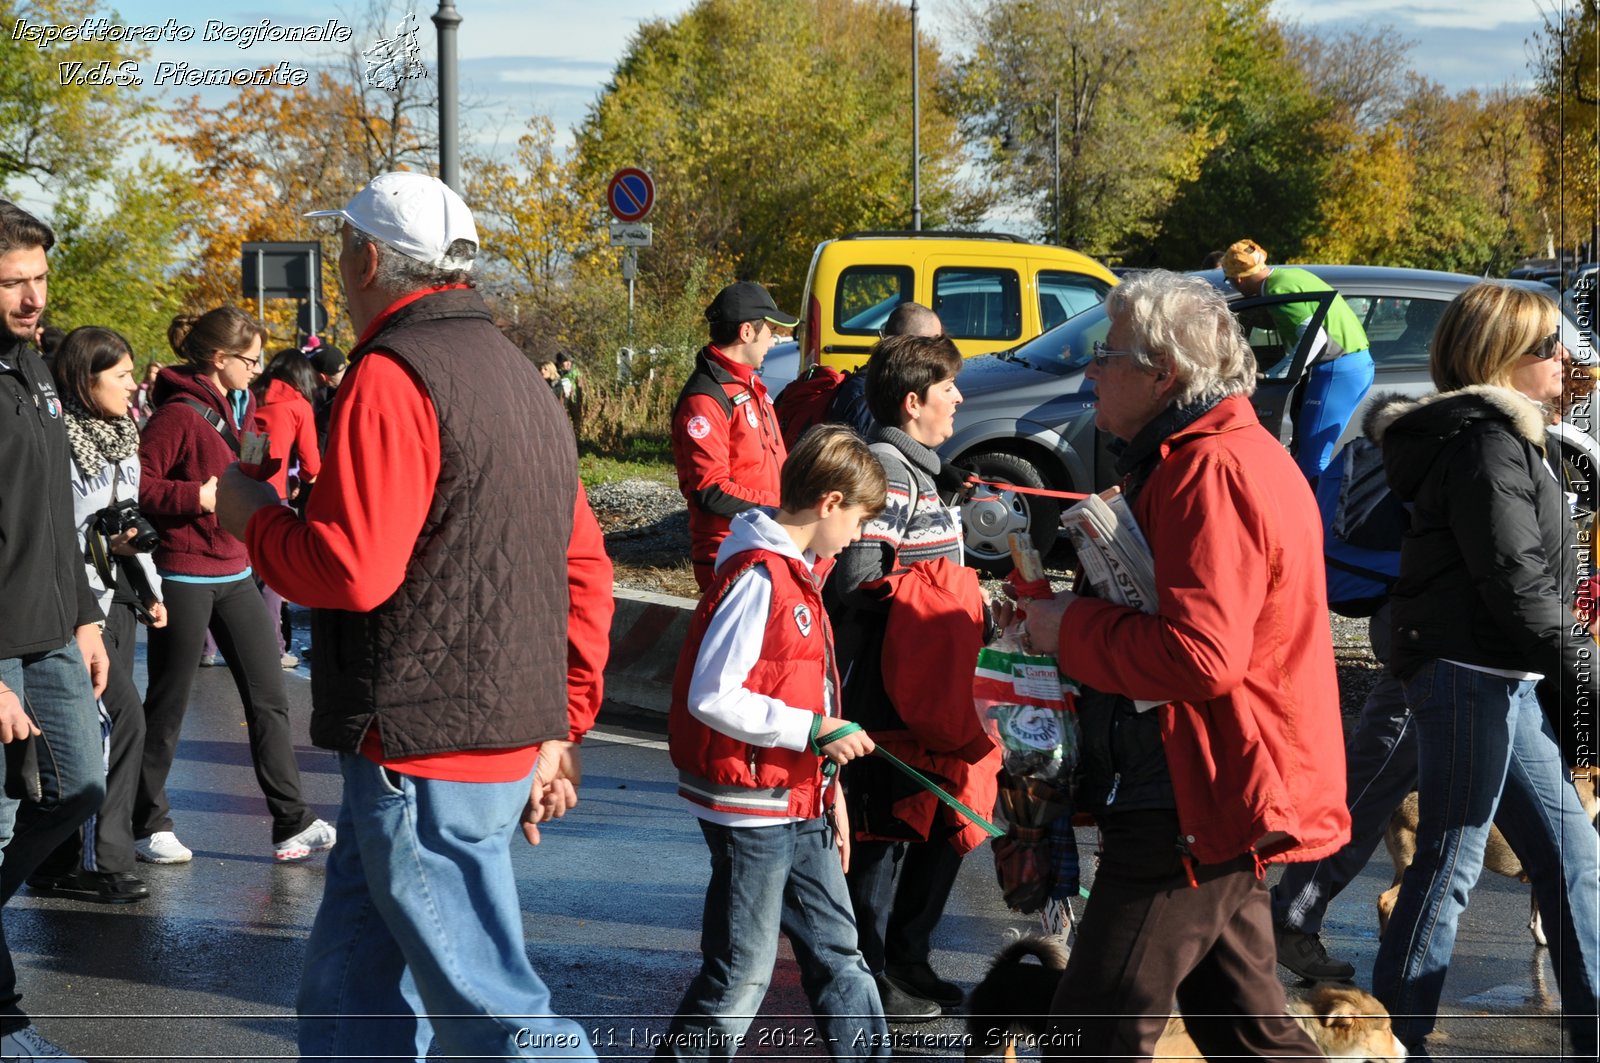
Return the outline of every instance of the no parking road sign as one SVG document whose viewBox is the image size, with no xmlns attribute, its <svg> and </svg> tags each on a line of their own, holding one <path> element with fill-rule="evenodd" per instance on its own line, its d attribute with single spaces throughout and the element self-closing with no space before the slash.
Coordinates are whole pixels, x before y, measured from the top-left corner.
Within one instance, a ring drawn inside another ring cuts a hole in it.
<svg viewBox="0 0 1600 1063">
<path fill-rule="evenodd" d="M 654 185 L 649 175 L 640 169 L 632 167 L 621 168 L 611 179 L 607 189 L 607 204 L 614 216 L 622 222 L 638 222 L 647 216 L 653 207 L 654 199 Z"/>
</svg>

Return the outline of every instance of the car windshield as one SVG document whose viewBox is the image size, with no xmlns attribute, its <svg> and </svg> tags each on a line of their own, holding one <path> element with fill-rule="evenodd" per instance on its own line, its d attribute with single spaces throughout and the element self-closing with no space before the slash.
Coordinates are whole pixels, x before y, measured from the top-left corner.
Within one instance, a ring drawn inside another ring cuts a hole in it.
<svg viewBox="0 0 1600 1063">
<path fill-rule="evenodd" d="M 1104 340 L 1109 330 L 1109 320 L 1102 304 L 1081 312 L 1072 318 L 1011 350 L 1005 357 L 1022 363 L 1034 369 L 1059 375 L 1065 375 L 1083 370 L 1089 364 L 1093 343 Z"/>
</svg>

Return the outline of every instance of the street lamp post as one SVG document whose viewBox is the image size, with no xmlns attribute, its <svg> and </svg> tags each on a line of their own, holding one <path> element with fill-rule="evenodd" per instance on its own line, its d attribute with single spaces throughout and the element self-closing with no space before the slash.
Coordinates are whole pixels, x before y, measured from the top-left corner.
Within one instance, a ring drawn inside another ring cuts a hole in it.
<svg viewBox="0 0 1600 1063">
<path fill-rule="evenodd" d="M 461 182 L 459 155 L 459 114 L 458 71 L 456 41 L 458 28 L 463 20 L 456 10 L 453 0 L 440 0 L 438 10 L 430 18 L 436 27 L 439 77 L 439 111 L 440 179 L 459 194 L 464 192 Z"/>
<path fill-rule="evenodd" d="M 920 88 L 919 65 L 918 8 L 916 0 L 911 0 L 910 7 L 912 37 L 911 66 L 912 92 L 912 164 L 912 227 L 913 231 L 922 231 L 922 210 L 920 200 Z"/>
<path fill-rule="evenodd" d="M 1058 89 L 1054 97 L 1053 128 L 1053 163 L 1054 175 L 1053 220 L 1054 242 L 1059 246 L 1062 242 L 1061 219 L 1061 189 L 1060 148 L 1060 94 Z"/>
</svg>

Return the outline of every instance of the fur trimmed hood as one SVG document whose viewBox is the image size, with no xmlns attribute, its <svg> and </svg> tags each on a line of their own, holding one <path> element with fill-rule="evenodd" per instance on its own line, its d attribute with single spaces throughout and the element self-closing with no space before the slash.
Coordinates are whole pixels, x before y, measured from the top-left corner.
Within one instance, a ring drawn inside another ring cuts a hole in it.
<svg viewBox="0 0 1600 1063">
<path fill-rule="evenodd" d="M 1414 414 L 1422 418 L 1416 426 L 1406 425 L 1407 433 L 1422 431 L 1437 418 L 1439 425 L 1454 424 L 1459 428 L 1468 421 L 1497 417 L 1509 423 L 1516 432 L 1542 450 L 1545 446 L 1545 415 L 1539 405 L 1513 389 L 1489 385 L 1478 385 L 1448 392 L 1437 392 L 1415 400 L 1398 393 L 1375 395 L 1368 407 L 1362 426 L 1363 434 L 1381 446 L 1390 428 L 1400 419 Z"/>
<path fill-rule="evenodd" d="M 1545 414 L 1539 405 L 1515 390 L 1499 386 L 1480 385 L 1413 399 L 1393 394 L 1375 396 L 1363 421 L 1363 432 L 1383 449 L 1386 475 L 1394 492 L 1404 503 L 1415 500 L 1418 489 L 1439 455 L 1464 433 L 1497 427 L 1544 453 L 1546 447 Z"/>
</svg>

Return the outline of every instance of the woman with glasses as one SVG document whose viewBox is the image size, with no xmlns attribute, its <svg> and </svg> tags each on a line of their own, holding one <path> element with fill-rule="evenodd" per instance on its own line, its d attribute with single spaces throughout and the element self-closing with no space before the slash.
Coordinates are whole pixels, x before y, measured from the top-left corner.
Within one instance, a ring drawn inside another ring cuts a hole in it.
<svg viewBox="0 0 1600 1063">
<path fill-rule="evenodd" d="M 1382 445 L 1389 484 L 1411 512 L 1394 593 L 1391 669 L 1402 679 L 1417 731 L 1420 814 L 1416 851 L 1374 963 L 1373 989 L 1392 1014 L 1395 1033 L 1415 1056 L 1426 1058 L 1423 1040 L 1432 1031 L 1461 913 L 1481 872 L 1487 835 L 1497 823 L 1522 859 L 1540 905 L 1574 1053 L 1593 1059 L 1596 1051 L 1597 984 L 1600 980 L 1600 856 L 1596 835 L 1570 783 L 1564 752 L 1593 742 L 1596 646 L 1571 612 L 1580 567 L 1563 487 L 1547 459 L 1546 406 L 1561 398 L 1570 356 L 1559 340 L 1557 304 L 1530 290 L 1482 282 L 1457 296 L 1441 318 L 1431 351 L 1431 375 L 1440 392 L 1419 401 L 1380 399 L 1367 419 L 1367 434 Z"/>
<path fill-rule="evenodd" d="M 193 853 L 177 839 L 165 788 L 207 629 L 216 638 L 242 699 L 257 779 L 271 813 L 273 854 L 278 861 L 300 859 L 334 844 L 335 830 L 311 811 L 302 798 L 289 721 L 285 685 L 272 619 L 254 581 L 244 544 L 223 530 L 214 515 L 218 477 L 236 459 L 241 435 L 254 421 L 254 400 L 247 387 L 260 371 L 264 328 L 238 308 L 224 305 L 199 316 L 179 315 L 169 327 L 169 342 L 185 364 L 163 369 L 153 390 L 156 408 L 141 439 L 141 507 L 162 536 L 154 558 L 162 577 L 169 618 L 166 629 L 151 631 L 145 709 L 147 731 L 142 769 L 134 810 L 135 849 L 140 860 L 153 863 L 187 863 Z"/>
</svg>

